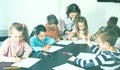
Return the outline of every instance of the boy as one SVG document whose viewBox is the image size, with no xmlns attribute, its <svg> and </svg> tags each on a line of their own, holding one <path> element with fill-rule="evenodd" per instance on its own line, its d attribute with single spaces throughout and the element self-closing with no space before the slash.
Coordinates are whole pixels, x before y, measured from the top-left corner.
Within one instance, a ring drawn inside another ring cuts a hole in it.
<svg viewBox="0 0 120 70">
<path fill-rule="evenodd" d="M 109 70 L 115 70 L 120 69 L 120 51 L 118 49 L 114 48 L 114 45 L 118 37 L 116 33 L 114 31 L 110 30 L 105 30 L 107 31 L 103 31 L 98 35 L 98 39 L 100 47 L 101 48 L 99 48 L 94 45 L 93 46 L 89 39 L 87 41 L 88 46 L 90 47 L 93 53 L 97 54 L 97 55 L 94 59 L 90 59 L 89 61 L 83 59 L 75 58 L 74 56 L 69 59 L 70 61 L 74 61 L 76 64 L 76 65 L 87 68 L 89 67 L 93 67 L 99 65 L 100 65 L 101 70 L 102 69 Z"/>
</svg>

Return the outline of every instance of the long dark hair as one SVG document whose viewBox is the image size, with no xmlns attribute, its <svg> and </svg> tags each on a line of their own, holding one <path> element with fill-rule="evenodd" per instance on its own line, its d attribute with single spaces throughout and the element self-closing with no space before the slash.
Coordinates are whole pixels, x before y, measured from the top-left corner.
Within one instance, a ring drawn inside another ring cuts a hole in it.
<svg viewBox="0 0 120 70">
<path fill-rule="evenodd" d="M 67 8 L 67 12 L 66 10 L 67 17 L 69 17 L 69 13 L 73 12 L 77 12 L 79 16 L 80 14 L 81 16 L 81 11 L 78 5 L 74 3 L 72 4 L 70 4 Z"/>
</svg>

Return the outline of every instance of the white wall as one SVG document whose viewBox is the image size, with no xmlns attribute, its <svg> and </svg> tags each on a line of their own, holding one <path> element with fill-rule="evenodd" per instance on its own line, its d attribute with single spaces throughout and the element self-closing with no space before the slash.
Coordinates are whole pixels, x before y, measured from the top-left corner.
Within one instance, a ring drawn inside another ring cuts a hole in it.
<svg viewBox="0 0 120 70">
<path fill-rule="evenodd" d="M 92 33 L 90 34 L 94 34 L 101 26 L 105 25 L 105 24 L 109 18 L 111 16 L 115 16 L 119 18 L 118 24 L 120 27 L 120 13 L 119 15 L 120 9 L 120 3 L 106 2 L 97 2 L 97 0 L 61 0 L 61 6 L 60 4 L 61 7 L 60 8 L 61 10 L 65 8 L 67 6 L 72 3 L 75 3 L 80 7 L 81 11 L 81 15 L 85 17 L 86 17 L 88 23 L 89 29 L 89 31 Z"/>
<path fill-rule="evenodd" d="M 8 29 L 9 25 L 13 22 L 18 22 L 25 23 L 28 27 L 30 32 L 33 28 L 33 27 L 37 25 L 38 24 L 45 24 L 46 22 L 46 17 L 47 15 L 52 13 L 56 15 L 57 15 L 58 18 L 59 13 L 67 6 L 72 3 L 76 3 L 80 7 L 82 16 L 85 16 L 88 22 L 89 29 L 92 34 L 96 32 L 97 31 L 99 27 L 103 26 L 109 18 L 111 16 L 117 16 L 119 19 L 118 25 L 120 26 L 120 13 L 119 15 L 120 7 L 120 3 L 110 3 L 104 2 L 106 3 L 101 2 L 97 2 L 97 0 L 41 0 L 43 1 L 39 0 L 0 0 L 0 29 Z"/>
<path fill-rule="evenodd" d="M 29 30 L 31 31 L 33 28 L 35 26 L 39 24 L 45 24 L 46 22 L 46 16 L 49 14 L 55 14 L 56 16 L 58 8 L 57 7 L 58 3 L 57 5 L 57 0 L 52 0 L 52 2 L 49 0 L 41 0 L 43 1 L 39 0 L 5 0 L 5 2 L 3 6 L 4 10 L 3 9 L 4 13 L 4 18 L 3 22 L 6 26 L 7 29 L 9 27 L 11 23 L 15 22 L 19 22 L 24 23 L 27 25 Z"/>
<path fill-rule="evenodd" d="M 0 29 L 4 29 L 5 25 L 4 23 L 3 25 L 3 21 L 4 17 L 3 19 L 4 15 L 3 10 L 5 9 L 3 7 L 4 1 L 0 0 Z"/>
</svg>

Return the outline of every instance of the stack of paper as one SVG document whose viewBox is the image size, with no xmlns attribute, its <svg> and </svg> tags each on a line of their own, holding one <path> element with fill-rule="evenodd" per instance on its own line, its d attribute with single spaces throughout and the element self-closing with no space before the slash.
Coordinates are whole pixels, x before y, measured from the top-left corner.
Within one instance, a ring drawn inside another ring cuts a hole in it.
<svg viewBox="0 0 120 70">
<path fill-rule="evenodd" d="M 85 70 L 85 69 L 78 67 L 68 63 L 67 63 L 60 65 L 53 68 L 55 70 Z"/>
<path fill-rule="evenodd" d="M 72 43 L 74 41 L 66 40 L 62 40 L 56 43 L 57 44 L 68 45 Z"/>
<path fill-rule="evenodd" d="M 64 47 L 58 46 L 51 46 L 51 47 L 48 52 L 52 52 L 52 53 L 59 50 L 63 48 Z"/>
<path fill-rule="evenodd" d="M 21 62 L 17 62 L 11 65 L 12 66 L 16 66 L 25 68 L 29 68 L 30 67 L 42 59 L 34 58 L 28 58 L 26 59 L 22 59 L 22 61 Z"/>
</svg>

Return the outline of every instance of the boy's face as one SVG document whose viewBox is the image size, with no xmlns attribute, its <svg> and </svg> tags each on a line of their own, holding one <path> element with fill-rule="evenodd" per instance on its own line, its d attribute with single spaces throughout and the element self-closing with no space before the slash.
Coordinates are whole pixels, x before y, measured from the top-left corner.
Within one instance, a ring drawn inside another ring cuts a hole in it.
<svg viewBox="0 0 120 70">
<path fill-rule="evenodd" d="M 23 32 L 21 31 L 15 30 L 17 29 L 12 29 L 11 38 L 16 42 L 20 42 L 23 38 Z"/>
<path fill-rule="evenodd" d="M 46 35 L 46 33 L 44 32 L 40 32 L 39 35 L 36 36 L 42 41 L 45 39 Z"/>
<path fill-rule="evenodd" d="M 100 38 L 98 36 L 98 41 L 101 49 L 106 50 L 108 47 L 108 42 L 102 42 Z"/>
</svg>

